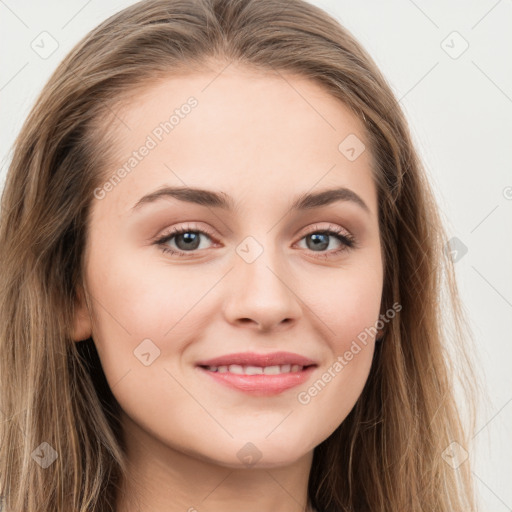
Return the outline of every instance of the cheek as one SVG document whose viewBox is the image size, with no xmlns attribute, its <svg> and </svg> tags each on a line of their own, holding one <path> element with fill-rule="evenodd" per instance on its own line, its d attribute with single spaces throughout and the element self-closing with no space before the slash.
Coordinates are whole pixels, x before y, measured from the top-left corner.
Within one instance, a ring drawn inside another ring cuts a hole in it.
<svg viewBox="0 0 512 512">
<path fill-rule="evenodd" d="M 129 337 L 133 341 L 153 336 L 157 339 L 163 339 L 166 333 L 187 314 L 215 282 L 216 276 L 209 277 L 208 271 L 194 272 L 174 263 L 174 268 L 165 264 L 164 256 L 158 257 L 157 248 L 147 248 L 134 252 L 133 247 L 126 250 L 116 250 L 110 247 L 91 255 L 91 262 L 88 273 L 92 296 L 98 298 L 95 304 L 98 330 L 106 326 L 119 332 L 123 338 Z M 149 253 L 153 254 L 151 258 L 147 258 Z"/>
<path fill-rule="evenodd" d="M 201 299 L 218 279 L 217 275 L 209 277 L 202 271 L 200 277 L 178 266 L 172 270 L 159 260 L 158 264 L 148 265 L 147 255 L 144 261 L 132 251 L 117 251 L 105 247 L 104 251 L 99 250 L 91 256 L 88 277 L 94 312 L 93 336 L 106 379 L 116 399 L 127 414 L 155 435 L 154 427 L 158 425 L 173 425 L 176 421 L 174 410 L 180 409 L 186 415 L 187 407 L 194 409 L 194 403 L 187 392 L 180 384 L 180 357 L 192 335 L 202 329 L 201 322 L 204 312 L 201 308 Z"/>
<path fill-rule="evenodd" d="M 298 403 L 309 412 L 311 418 L 315 418 L 313 427 L 327 436 L 339 426 L 353 408 L 363 389 L 370 371 L 375 345 L 375 338 L 381 303 L 382 283 L 382 275 L 378 260 L 373 261 L 367 260 L 366 264 L 341 271 L 336 279 L 317 279 L 315 288 L 309 287 L 309 294 L 304 288 L 303 295 L 309 297 L 311 308 L 320 320 L 316 324 L 317 330 L 329 347 L 329 358 L 323 362 L 323 366 L 313 381 L 298 391 L 297 398 Z"/>
<path fill-rule="evenodd" d="M 323 276 L 317 275 L 310 279 L 303 280 L 302 294 L 322 321 L 324 336 L 330 341 L 331 347 L 336 354 L 342 354 L 350 347 L 351 341 L 355 339 L 362 333 L 367 332 L 369 328 L 374 327 L 379 317 L 383 282 L 381 264 L 379 258 L 368 258 L 359 263 L 339 269 Z"/>
<path fill-rule="evenodd" d="M 332 319 L 332 330 L 336 333 L 334 337 L 337 353 L 341 353 L 348 349 L 351 341 L 358 338 L 363 333 L 375 326 L 379 316 L 382 289 L 379 281 L 375 281 L 367 276 L 360 276 L 360 279 L 347 279 L 337 292 L 329 307 L 329 314 Z"/>
<path fill-rule="evenodd" d="M 108 383 L 112 388 L 129 373 L 129 379 L 150 383 L 151 396 L 178 386 L 163 369 L 175 372 L 182 363 L 181 357 L 193 337 L 207 328 L 213 310 L 219 307 L 218 302 L 213 308 L 207 296 L 219 280 L 218 273 L 206 266 L 199 272 L 193 272 L 191 266 L 167 265 L 163 256 L 152 256 L 152 264 L 148 264 L 148 252 L 153 252 L 153 247 L 139 251 L 118 248 L 122 245 L 91 245 L 97 249 L 92 252 L 88 269 L 88 279 L 94 311 L 93 337 Z M 125 384 L 116 388 L 113 394 L 120 393 Z"/>
</svg>

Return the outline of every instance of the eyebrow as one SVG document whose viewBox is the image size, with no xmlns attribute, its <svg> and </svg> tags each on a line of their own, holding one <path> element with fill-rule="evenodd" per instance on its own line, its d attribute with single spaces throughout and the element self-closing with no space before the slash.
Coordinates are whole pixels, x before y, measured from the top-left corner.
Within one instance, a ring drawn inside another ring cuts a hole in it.
<svg viewBox="0 0 512 512">
<path fill-rule="evenodd" d="M 139 210 L 142 206 L 163 199 L 172 198 L 186 202 L 214 208 L 219 208 L 228 211 L 232 211 L 236 209 L 236 204 L 232 197 L 223 192 L 218 192 L 204 189 L 188 187 L 173 187 L 165 186 L 142 197 L 131 209 L 132 212 Z M 313 193 L 305 193 L 300 195 L 294 199 L 290 207 L 291 210 L 304 210 L 326 206 L 338 201 L 348 201 L 356 204 L 363 209 L 366 213 L 370 213 L 370 209 L 360 196 L 350 189 L 343 187 L 338 188 L 329 189 Z"/>
</svg>

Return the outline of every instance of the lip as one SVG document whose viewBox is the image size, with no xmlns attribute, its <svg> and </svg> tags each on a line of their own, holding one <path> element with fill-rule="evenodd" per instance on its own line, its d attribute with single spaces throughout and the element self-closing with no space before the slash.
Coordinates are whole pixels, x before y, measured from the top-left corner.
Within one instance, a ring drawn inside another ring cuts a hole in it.
<svg viewBox="0 0 512 512">
<path fill-rule="evenodd" d="M 317 363 L 309 358 L 291 352 L 277 352 L 266 354 L 259 354 L 252 352 L 230 354 L 198 362 L 196 366 L 197 370 L 221 384 L 252 395 L 261 396 L 269 396 L 279 394 L 286 390 L 306 382 L 317 367 Z M 302 370 L 294 372 L 269 375 L 263 374 L 250 375 L 229 373 L 229 372 L 222 373 L 211 371 L 205 368 L 211 366 L 227 366 L 231 365 L 254 366 L 261 366 L 302 365 Z"/>
<path fill-rule="evenodd" d="M 233 364 L 249 366 L 262 366 L 284 365 L 288 364 L 293 365 L 307 366 L 316 365 L 315 361 L 301 355 L 289 352 L 281 352 L 261 354 L 250 352 L 228 354 L 211 359 L 200 361 L 195 364 L 198 366 L 228 366 Z"/>
<path fill-rule="evenodd" d="M 224 385 L 252 395 L 261 396 L 268 396 L 280 394 L 286 390 L 306 382 L 317 367 L 317 365 L 304 367 L 301 371 L 271 375 L 260 374 L 252 375 L 213 372 L 201 366 L 196 367 L 200 372 L 205 374 L 219 383 Z"/>
</svg>

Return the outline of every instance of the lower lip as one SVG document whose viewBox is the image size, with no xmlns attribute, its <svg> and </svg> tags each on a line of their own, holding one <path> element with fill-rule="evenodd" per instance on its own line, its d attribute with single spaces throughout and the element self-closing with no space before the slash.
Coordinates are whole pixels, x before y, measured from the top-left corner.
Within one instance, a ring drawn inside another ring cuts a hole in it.
<svg viewBox="0 0 512 512">
<path fill-rule="evenodd" d="M 309 366 L 300 371 L 273 375 L 259 374 L 255 375 L 235 374 L 227 372 L 223 373 L 209 371 L 205 368 L 198 366 L 197 368 L 208 375 L 216 381 L 225 385 L 253 395 L 264 396 L 276 395 L 286 390 L 299 385 L 307 381 L 317 366 Z"/>
</svg>

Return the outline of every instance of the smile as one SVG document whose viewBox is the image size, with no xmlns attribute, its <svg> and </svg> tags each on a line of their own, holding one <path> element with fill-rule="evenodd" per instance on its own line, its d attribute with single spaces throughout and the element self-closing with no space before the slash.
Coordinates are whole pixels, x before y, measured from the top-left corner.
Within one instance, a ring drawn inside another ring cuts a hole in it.
<svg viewBox="0 0 512 512">
<path fill-rule="evenodd" d="M 305 383 L 310 377 L 317 365 L 302 366 L 298 365 L 277 365 L 262 367 L 237 365 L 233 364 L 228 366 L 197 366 L 196 369 L 213 381 L 234 390 L 257 396 L 268 396 L 277 395 L 291 388 Z"/>
<path fill-rule="evenodd" d="M 272 375 L 302 371 L 304 367 L 300 365 L 292 365 L 288 364 L 282 365 L 264 366 L 266 367 L 243 365 L 245 366 L 233 364 L 234 365 L 212 366 L 208 366 L 207 369 L 213 372 L 252 375 Z"/>
</svg>

